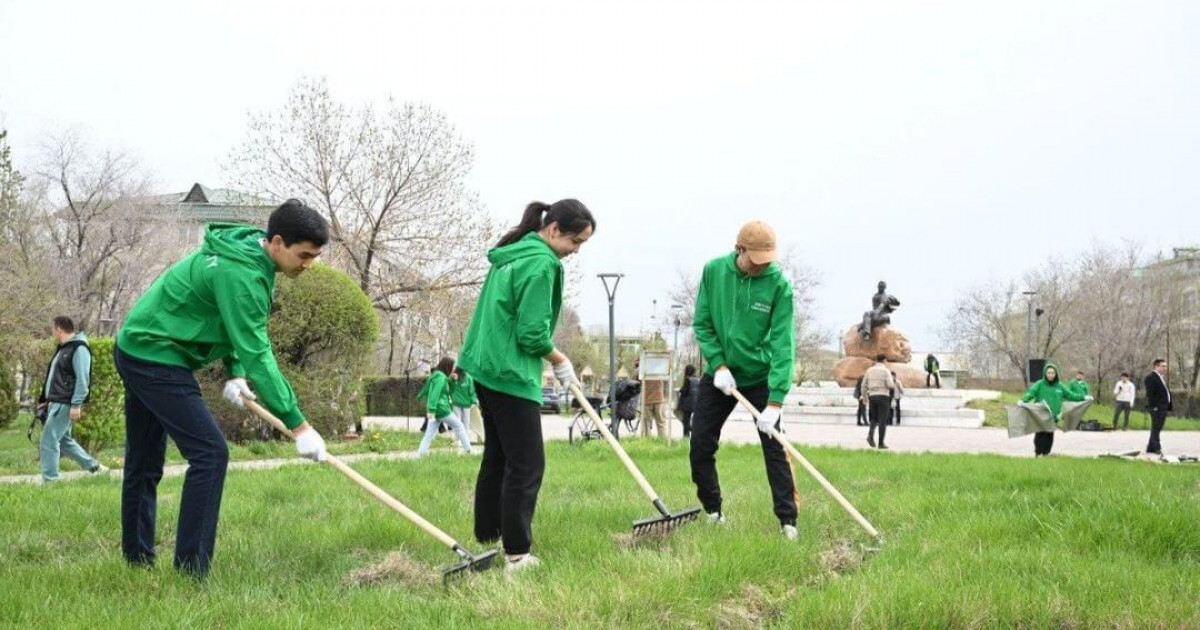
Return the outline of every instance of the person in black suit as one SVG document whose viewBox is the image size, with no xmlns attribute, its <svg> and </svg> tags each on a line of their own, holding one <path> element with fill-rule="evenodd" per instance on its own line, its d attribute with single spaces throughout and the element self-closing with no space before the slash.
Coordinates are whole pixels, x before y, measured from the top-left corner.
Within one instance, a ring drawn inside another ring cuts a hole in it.
<svg viewBox="0 0 1200 630">
<path fill-rule="evenodd" d="M 1164 426 L 1168 412 L 1172 411 L 1173 404 L 1166 378 L 1167 362 L 1163 359 L 1156 359 L 1153 364 L 1153 370 L 1145 377 L 1144 383 L 1147 399 L 1147 406 L 1151 419 L 1151 433 L 1146 451 L 1150 453 L 1161 454 L 1160 434 Z"/>
</svg>

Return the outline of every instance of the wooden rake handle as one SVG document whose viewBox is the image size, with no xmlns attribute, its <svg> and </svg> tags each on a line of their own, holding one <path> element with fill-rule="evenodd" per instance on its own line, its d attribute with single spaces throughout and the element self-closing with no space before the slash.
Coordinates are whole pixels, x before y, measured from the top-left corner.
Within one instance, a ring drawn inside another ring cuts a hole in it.
<svg viewBox="0 0 1200 630">
<path fill-rule="evenodd" d="M 651 501 L 659 501 L 659 497 L 635 464 L 601 419 L 584 394 L 576 381 L 570 385 L 570 390 L 585 411 L 589 415 L 596 426 L 606 440 L 614 450 L 619 458 L 644 492 Z"/>
<path fill-rule="evenodd" d="M 457 549 L 458 545 L 454 539 L 431 523 L 364 477 L 340 459 L 327 453 L 325 462 L 352 480 L 363 489 L 430 535 L 452 549 Z M 243 398 L 244 405 L 260 418 L 285 435 L 294 440 L 295 435 L 284 423 L 255 401 Z"/>
<path fill-rule="evenodd" d="M 874 538 L 879 538 L 880 534 L 844 496 L 777 430 L 771 429 L 771 436 L 785 448 L 792 457 L 798 461 L 804 468 L 838 503 L 858 524 Z M 736 388 L 732 390 L 732 394 L 752 415 L 757 422 L 759 418 L 759 411 Z"/>
</svg>

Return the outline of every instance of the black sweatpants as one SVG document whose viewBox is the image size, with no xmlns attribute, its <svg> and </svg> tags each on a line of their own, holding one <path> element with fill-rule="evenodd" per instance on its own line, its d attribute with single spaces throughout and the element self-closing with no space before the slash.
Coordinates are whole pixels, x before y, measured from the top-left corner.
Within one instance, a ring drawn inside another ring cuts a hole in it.
<svg viewBox="0 0 1200 630">
<path fill-rule="evenodd" d="M 1049 455 L 1052 449 L 1054 440 L 1054 431 L 1049 432 L 1035 432 L 1034 437 L 1035 455 Z"/>
<path fill-rule="evenodd" d="M 532 542 L 532 523 L 545 466 L 545 460 L 540 411 L 537 403 L 489 389 L 477 381 L 475 385 L 480 404 L 485 436 L 484 450 L 475 492 L 475 536 L 478 541 L 486 544 L 501 539 L 505 553 L 512 555 L 529 553 Z"/>
<path fill-rule="evenodd" d="M 727 396 L 713 386 L 713 378 L 706 374 L 700 381 L 693 417 L 689 456 L 693 481 L 697 487 L 697 495 L 705 511 L 710 513 L 722 511 L 722 499 L 715 458 L 722 429 L 734 407 L 739 404 L 735 398 Z M 793 472 L 784 448 L 770 436 L 758 431 L 774 505 L 774 513 L 783 525 L 794 525 L 797 517 L 797 502 Z M 766 385 L 738 389 L 759 411 L 766 407 L 770 392 Z"/>
<path fill-rule="evenodd" d="M 858 426 L 868 426 L 867 413 L 867 406 L 862 402 L 860 397 L 858 401 L 856 417 L 856 422 Z"/>
<path fill-rule="evenodd" d="M 890 415 L 891 397 L 886 395 L 869 396 L 869 412 L 870 426 L 868 435 L 868 439 L 872 439 L 878 426 L 879 437 L 878 445 L 883 447 L 886 433 L 886 428 Z"/>
</svg>

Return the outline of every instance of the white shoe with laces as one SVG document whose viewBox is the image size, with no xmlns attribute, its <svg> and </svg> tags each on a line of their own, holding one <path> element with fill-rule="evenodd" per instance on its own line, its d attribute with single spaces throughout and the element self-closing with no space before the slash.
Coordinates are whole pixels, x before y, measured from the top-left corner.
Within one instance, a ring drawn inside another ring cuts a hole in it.
<svg viewBox="0 0 1200 630">
<path fill-rule="evenodd" d="M 789 541 L 793 541 L 797 540 L 799 535 L 798 530 L 795 525 L 783 525 L 781 529 L 784 538 Z"/>
<path fill-rule="evenodd" d="M 515 560 L 507 559 L 506 564 L 504 569 L 506 573 L 513 573 L 538 567 L 541 563 L 539 559 L 531 554 L 528 553 Z"/>
<path fill-rule="evenodd" d="M 723 512 L 712 512 L 707 514 L 708 523 L 715 525 L 726 525 L 726 519 Z"/>
</svg>

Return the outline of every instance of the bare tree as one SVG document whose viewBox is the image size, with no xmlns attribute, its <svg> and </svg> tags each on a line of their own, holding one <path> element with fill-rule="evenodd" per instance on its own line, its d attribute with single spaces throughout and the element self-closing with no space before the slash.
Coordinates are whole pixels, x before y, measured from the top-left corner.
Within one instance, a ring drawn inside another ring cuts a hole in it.
<svg viewBox="0 0 1200 630">
<path fill-rule="evenodd" d="M 304 79 L 295 86 L 282 109 L 250 115 L 245 140 L 231 152 L 227 166 L 240 187 L 275 198 L 304 197 L 330 219 L 333 248 L 331 259 L 355 278 L 380 310 L 398 310 L 416 295 L 480 285 L 487 269 L 486 249 L 496 238 L 497 230 L 465 183 L 473 162 L 473 150 L 442 113 L 426 105 L 388 101 L 380 112 L 369 106 L 353 109 L 333 99 L 325 79 Z"/>
<path fill-rule="evenodd" d="M 151 199 L 151 179 L 133 157 L 126 153 L 112 150 L 93 151 L 77 131 L 46 137 L 35 175 L 45 194 L 36 201 L 43 216 L 50 257 L 49 264 L 63 292 L 63 298 L 82 326 L 121 316 L 148 280 L 148 275 L 161 267 L 160 259 L 166 250 L 159 241 L 172 233 L 174 217 Z"/>
</svg>

